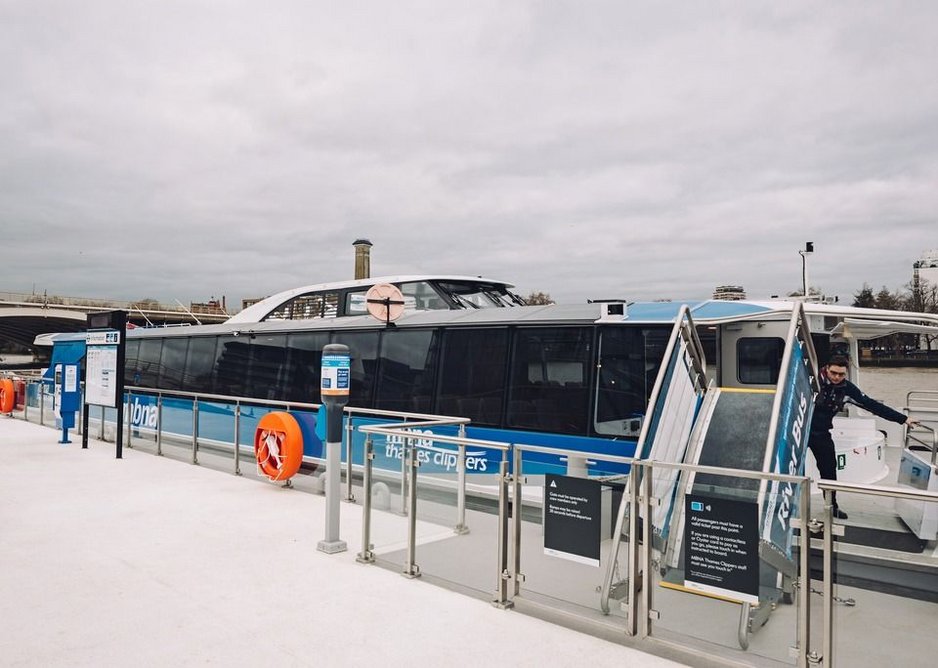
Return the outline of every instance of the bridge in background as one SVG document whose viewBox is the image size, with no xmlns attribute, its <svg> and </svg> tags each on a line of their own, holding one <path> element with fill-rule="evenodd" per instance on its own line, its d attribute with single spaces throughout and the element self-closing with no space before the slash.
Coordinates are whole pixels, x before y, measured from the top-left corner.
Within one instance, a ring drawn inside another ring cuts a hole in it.
<svg viewBox="0 0 938 668">
<path fill-rule="evenodd" d="M 100 311 L 125 310 L 128 314 L 128 322 L 135 326 L 152 326 L 210 324 L 224 322 L 231 315 L 226 312 L 223 304 L 213 300 L 203 304 L 192 303 L 188 308 L 181 304 L 168 305 L 149 300 L 133 302 L 112 300 L 0 292 L 0 344 L 10 342 L 37 352 L 34 343 L 36 336 L 47 333 L 83 331 L 85 327 L 87 314 Z"/>
</svg>

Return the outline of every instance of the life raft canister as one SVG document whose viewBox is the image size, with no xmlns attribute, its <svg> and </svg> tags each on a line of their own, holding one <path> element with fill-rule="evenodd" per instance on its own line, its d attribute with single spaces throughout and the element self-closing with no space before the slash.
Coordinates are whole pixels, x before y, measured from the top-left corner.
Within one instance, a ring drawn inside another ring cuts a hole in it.
<svg viewBox="0 0 938 668">
<path fill-rule="evenodd" d="M 0 380 L 0 414 L 12 413 L 15 405 L 15 390 L 13 380 L 6 378 Z"/>
<path fill-rule="evenodd" d="M 272 412 L 265 415 L 259 422 L 254 434 L 254 451 L 259 471 L 273 481 L 287 480 L 297 473 L 302 462 L 303 452 L 303 436 L 301 428 L 295 417 L 287 412 Z"/>
</svg>

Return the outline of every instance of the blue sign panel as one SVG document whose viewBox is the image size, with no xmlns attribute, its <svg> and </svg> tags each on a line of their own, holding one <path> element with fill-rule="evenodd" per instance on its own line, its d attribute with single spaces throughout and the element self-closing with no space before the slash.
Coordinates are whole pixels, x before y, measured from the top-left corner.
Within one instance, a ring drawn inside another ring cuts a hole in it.
<svg viewBox="0 0 938 668">
<path fill-rule="evenodd" d="M 809 361 L 805 358 L 804 344 L 798 341 L 792 350 L 785 387 L 778 388 L 782 395 L 773 453 L 769 467 L 769 472 L 790 475 L 803 475 L 809 430 L 814 404 L 814 394 L 811 387 Z M 799 491 L 794 484 L 773 481 L 769 483 L 763 511 L 762 538 L 789 559 L 793 558 L 791 548 L 793 535 L 790 519 L 798 514 Z"/>
</svg>

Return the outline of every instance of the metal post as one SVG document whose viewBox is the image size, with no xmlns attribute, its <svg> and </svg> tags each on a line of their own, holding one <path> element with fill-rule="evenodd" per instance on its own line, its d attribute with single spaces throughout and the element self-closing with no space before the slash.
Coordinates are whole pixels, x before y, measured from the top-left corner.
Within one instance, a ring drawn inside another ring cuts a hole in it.
<svg viewBox="0 0 938 668">
<path fill-rule="evenodd" d="M 510 572 L 508 566 L 508 534 L 509 530 L 508 523 L 508 488 L 510 477 L 507 456 L 507 451 L 502 451 L 502 458 L 499 469 L 499 499 L 498 503 L 499 513 L 499 520 L 497 551 L 497 585 L 493 604 L 500 608 L 508 608 L 514 606 L 508 597 L 508 588 L 510 577 Z"/>
<path fill-rule="evenodd" d="M 651 549 L 652 545 L 651 520 L 651 483 L 654 469 L 650 465 L 642 472 L 641 483 L 641 495 L 639 502 L 641 510 L 644 542 L 639 565 L 649 580 L 643 583 L 642 592 L 642 606 L 636 610 L 641 610 L 643 622 L 638 627 L 638 635 L 643 638 L 652 634 L 652 620 L 658 618 L 658 612 L 653 609 L 652 590 L 652 558 Z M 630 540 L 637 542 L 638 536 L 630 536 Z"/>
<path fill-rule="evenodd" d="M 797 603 L 797 616 L 799 649 L 797 665 L 802 668 L 807 668 L 810 649 L 810 612 L 811 578 L 809 559 L 811 535 L 808 524 L 810 520 L 810 479 L 801 482 L 800 495 L 800 506 L 799 513 L 801 521 L 800 535 L 799 568 L 798 590 L 796 599 Z"/>
<path fill-rule="evenodd" d="M 407 449 L 411 439 L 405 439 L 402 445 L 401 458 L 401 507 L 400 511 L 402 515 L 406 515 L 407 511 L 408 480 L 407 469 Z"/>
<path fill-rule="evenodd" d="M 370 539 L 372 498 L 371 481 L 373 461 L 373 445 L 371 435 L 367 435 L 364 443 L 363 464 L 363 490 L 362 513 L 362 548 L 356 559 L 362 563 L 373 563 L 375 558 Z"/>
<path fill-rule="evenodd" d="M 466 523 L 466 447 L 465 443 L 459 443 L 458 448 L 457 471 L 457 523 L 454 529 L 455 534 L 465 534 L 470 531 Z M 459 438 L 465 438 L 465 426 L 460 424 L 458 434 Z"/>
<path fill-rule="evenodd" d="M 198 464 L 198 437 L 199 415 L 199 402 L 197 398 L 193 398 L 192 419 L 192 464 Z"/>
<path fill-rule="evenodd" d="M 156 436 L 157 450 L 157 455 L 162 457 L 162 419 L 163 399 L 162 394 L 158 394 L 157 399 L 157 432 Z"/>
<path fill-rule="evenodd" d="M 39 422 L 40 426 L 44 426 L 45 408 L 45 383 L 41 381 L 39 388 L 39 402 L 40 418 Z"/>
<path fill-rule="evenodd" d="M 353 470 L 353 429 L 352 416 L 349 414 L 345 428 L 346 464 L 346 494 L 345 501 L 352 503 L 356 500 L 353 492 L 353 478 L 352 474 Z"/>
<path fill-rule="evenodd" d="M 827 666 L 834 666 L 833 647 L 833 581 L 834 577 L 833 568 L 833 500 L 831 491 L 825 489 L 824 494 L 823 558 L 823 635 L 822 656 L 823 664 Z"/>
<path fill-rule="evenodd" d="M 420 577 L 420 570 L 415 562 L 416 542 L 416 515 L 417 495 L 416 490 L 418 461 L 416 451 L 416 443 L 414 438 L 406 438 L 405 453 L 409 471 L 409 494 L 408 539 L 406 560 L 403 574 L 410 578 Z"/>
<path fill-rule="evenodd" d="M 512 503 L 512 517 L 513 539 L 512 545 L 513 551 L 513 563 L 512 578 L 514 582 L 513 596 L 517 596 L 520 592 L 520 584 L 524 577 L 521 571 L 521 546 L 522 524 L 522 483 L 523 479 L 522 474 L 523 451 L 516 446 L 513 450 Z"/>
<path fill-rule="evenodd" d="M 24 421 L 28 422 L 29 396 L 29 389 L 32 384 L 27 382 L 24 389 L 25 396 L 24 397 L 24 406 L 23 417 Z"/>
<path fill-rule="evenodd" d="M 347 543 L 339 538 L 341 506 L 341 462 L 342 432 L 344 409 L 349 400 L 350 382 L 350 356 L 348 347 L 341 344 L 327 344 L 322 350 L 321 396 L 326 408 L 326 453 L 327 457 L 325 486 L 326 502 L 326 531 L 324 539 L 318 543 L 317 549 L 328 554 L 343 552 L 347 550 Z"/>
<path fill-rule="evenodd" d="M 127 427 L 126 444 L 129 449 L 133 447 L 131 442 L 132 434 L 133 413 L 132 406 L 132 393 L 128 392 L 127 395 L 127 405 L 130 410 L 127 410 L 128 414 L 125 418 L 127 423 Z"/>
<path fill-rule="evenodd" d="M 638 628 L 638 583 L 641 572 L 639 565 L 641 555 L 638 529 L 639 507 L 639 486 L 644 478 L 651 475 L 643 467 L 633 464 L 631 468 L 628 490 L 629 494 L 628 506 L 629 510 L 629 534 L 627 553 L 628 557 L 627 614 L 626 634 L 630 636 L 636 635 Z M 621 535 L 616 535 L 612 538 L 615 544 L 621 541 Z M 651 587 L 651 582 L 645 584 L 646 589 Z M 646 542 L 648 537 L 646 533 Z"/>
<path fill-rule="evenodd" d="M 100 414 L 99 436 L 99 440 L 105 441 L 105 407 L 101 405 L 100 410 Z"/>
<path fill-rule="evenodd" d="M 234 474 L 238 476 L 242 475 L 240 468 L 240 430 L 241 408 L 240 401 L 238 401 L 235 406 L 234 427 Z"/>
</svg>

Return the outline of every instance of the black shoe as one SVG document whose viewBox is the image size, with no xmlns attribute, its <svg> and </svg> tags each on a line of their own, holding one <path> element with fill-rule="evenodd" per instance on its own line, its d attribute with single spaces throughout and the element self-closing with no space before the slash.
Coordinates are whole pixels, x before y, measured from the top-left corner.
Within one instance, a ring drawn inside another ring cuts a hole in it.
<svg viewBox="0 0 938 668">
<path fill-rule="evenodd" d="M 837 519 L 844 520 L 848 519 L 848 514 L 839 508 L 835 507 L 832 512 L 833 518 Z"/>
</svg>

